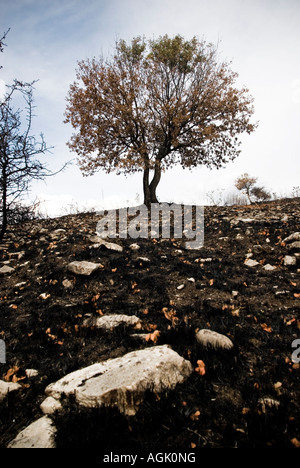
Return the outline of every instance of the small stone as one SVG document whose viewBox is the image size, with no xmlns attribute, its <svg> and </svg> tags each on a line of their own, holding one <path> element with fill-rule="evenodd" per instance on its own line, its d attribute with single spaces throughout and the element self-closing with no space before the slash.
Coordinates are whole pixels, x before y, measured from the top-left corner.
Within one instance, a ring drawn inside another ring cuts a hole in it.
<svg viewBox="0 0 300 468">
<path fill-rule="evenodd" d="M 73 282 L 67 279 L 65 279 L 62 283 L 65 289 L 69 289 L 73 288 L 74 284 L 73 286 Z"/>
<path fill-rule="evenodd" d="M 108 242 L 103 239 L 99 238 L 98 237 L 98 241 L 93 245 L 89 248 L 99 248 L 103 246 L 109 250 L 113 250 L 115 251 L 122 252 L 123 251 L 123 247 L 115 243 Z M 98 236 L 96 236 L 90 239 L 91 240 Z"/>
<path fill-rule="evenodd" d="M 182 285 L 177 286 L 177 290 L 181 290 L 184 289 L 185 285 L 184 284 L 180 284 Z"/>
<path fill-rule="evenodd" d="M 25 373 L 27 377 L 27 378 L 31 378 L 36 376 L 38 375 L 38 371 L 35 369 L 27 369 L 26 368 Z"/>
<path fill-rule="evenodd" d="M 284 265 L 289 266 L 296 265 L 296 258 L 297 257 L 293 256 L 286 255 L 284 258 Z"/>
<path fill-rule="evenodd" d="M 195 283 L 195 278 L 191 277 L 186 280 L 193 283 Z"/>
<path fill-rule="evenodd" d="M 0 380 L 0 402 L 2 402 L 6 397 L 8 393 L 16 391 L 20 389 L 21 389 L 21 385 L 17 383 L 9 382 L 7 382 Z"/>
<path fill-rule="evenodd" d="M 263 269 L 267 271 L 271 271 L 276 270 L 276 267 L 271 265 L 272 264 L 267 264 L 263 266 Z"/>
<path fill-rule="evenodd" d="M 259 264 L 260 263 L 255 260 L 250 259 L 252 258 L 247 258 L 244 262 L 245 265 L 249 267 L 253 267 L 259 265 Z"/>
<path fill-rule="evenodd" d="M 43 300 L 46 300 L 50 298 L 51 296 L 52 295 L 45 293 L 41 293 L 43 294 L 40 294 L 39 298 Z"/>
<path fill-rule="evenodd" d="M 122 324 L 127 325 L 133 326 L 137 328 L 141 325 L 141 321 L 136 315 L 130 316 L 119 314 L 111 314 L 109 315 L 104 315 L 100 317 L 96 317 L 88 318 L 84 323 L 85 326 L 94 326 L 97 328 L 112 329 Z"/>
<path fill-rule="evenodd" d="M 55 439 L 56 429 L 53 424 L 52 420 L 48 416 L 44 416 L 39 419 L 31 424 L 19 433 L 15 439 L 8 444 L 7 448 L 55 448 Z"/>
<path fill-rule="evenodd" d="M 129 248 L 134 251 L 136 251 L 140 249 L 140 246 L 138 244 L 134 243 L 130 245 Z"/>
<path fill-rule="evenodd" d="M 15 269 L 6 265 L 5 265 L 1 268 L 0 269 L 0 274 L 3 275 L 8 275 L 12 274 L 15 270 Z"/>
<path fill-rule="evenodd" d="M 138 257 L 137 260 L 139 260 L 143 262 L 147 262 L 146 263 L 150 262 L 150 259 L 147 257 Z"/>
<path fill-rule="evenodd" d="M 41 409 L 44 414 L 52 414 L 57 411 L 60 411 L 62 408 L 60 401 L 50 396 L 49 396 L 41 403 L 40 407 Z"/>
<path fill-rule="evenodd" d="M 234 290 L 233 292 L 232 290 L 232 295 L 233 297 L 237 297 L 239 293 L 239 292 Z"/>
<path fill-rule="evenodd" d="M 100 268 L 104 266 L 103 265 L 86 261 L 74 261 L 68 265 L 68 270 L 73 273 L 78 275 L 89 276 L 94 272 Z"/>
<path fill-rule="evenodd" d="M 199 344 L 200 344 L 205 347 L 211 347 L 217 349 L 217 348 L 226 349 L 228 350 L 233 348 L 234 345 L 230 339 L 224 335 L 208 329 L 202 329 L 196 334 L 196 338 Z"/>
</svg>

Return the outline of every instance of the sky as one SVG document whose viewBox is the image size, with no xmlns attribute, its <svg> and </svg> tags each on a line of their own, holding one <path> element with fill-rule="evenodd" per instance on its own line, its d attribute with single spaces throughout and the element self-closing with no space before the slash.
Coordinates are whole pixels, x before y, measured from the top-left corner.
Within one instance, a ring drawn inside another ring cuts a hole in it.
<svg viewBox="0 0 300 468">
<path fill-rule="evenodd" d="M 32 131 L 37 136 L 42 132 L 51 151 L 41 158 L 51 170 L 56 171 L 67 161 L 74 160 L 65 171 L 44 181 L 33 182 L 27 201 L 41 200 L 43 212 L 49 216 L 58 216 L 75 210 L 113 208 L 142 203 L 142 173 L 128 176 L 100 172 L 84 178 L 76 162 L 76 153 L 71 152 L 66 144 L 73 132 L 71 125 L 63 123 L 69 86 L 75 80 L 78 61 L 103 55 L 109 57 L 114 53 L 115 44 L 118 39 L 130 40 L 139 35 L 151 38 L 166 34 L 172 36 L 179 34 L 188 40 L 194 36 L 219 45 L 220 59 L 230 61 L 232 70 L 239 74 L 237 86 L 247 88 L 254 99 L 255 112 L 252 120 L 260 123 L 254 133 L 241 136 L 241 153 L 237 159 L 218 170 L 210 170 L 202 166 L 190 171 L 177 167 L 163 173 L 157 192 L 160 201 L 190 204 L 208 204 L 217 201 L 226 194 L 237 193 L 234 184 L 237 177 L 246 172 L 259 179 L 257 183 L 278 196 L 289 196 L 300 183 L 300 14 L 300 0 L 58 0 L 0 0 L 0 36 L 10 28 L 5 41 L 6 46 L 0 57 L 0 91 L 15 78 L 29 82 L 35 80 L 35 117 Z"/>
</svg>

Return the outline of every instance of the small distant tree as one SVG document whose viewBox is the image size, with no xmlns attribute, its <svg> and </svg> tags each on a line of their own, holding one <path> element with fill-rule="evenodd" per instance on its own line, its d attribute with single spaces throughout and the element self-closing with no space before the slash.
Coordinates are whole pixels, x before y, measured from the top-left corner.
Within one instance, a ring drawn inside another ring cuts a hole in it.
<svg viewBox="0 0 300 468">
<path fill-rule="evenodd" d="M 257 182 L 257 178 L 249 176 L 249 173 L 245 173 L 235 180 L 235 187 L 247 196 L 249 203 L 251 204 L 255 201 L 265 201 L 271 198 L 271 195 L 262 187 L 255 186 L 256 182 Z"/>
<path fill-rule="evenodd" d="M 255 197 L 257 201 L 266 201 L 270 199 L 271 198 L 271 194 L 264 189 L 263 187 L 260 187 L 254 186 L 251 193 Z"/>
</svg>

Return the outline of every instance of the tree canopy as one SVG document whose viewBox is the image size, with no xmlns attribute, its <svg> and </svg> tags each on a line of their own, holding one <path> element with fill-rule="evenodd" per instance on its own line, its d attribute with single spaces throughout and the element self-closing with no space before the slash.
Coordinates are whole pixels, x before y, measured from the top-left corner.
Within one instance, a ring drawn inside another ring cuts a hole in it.
<svg viewBox="0 0 300 468">
<path fill-rule="evenodd" d="M 67 98 L 66 123 L 70 123 L 76 131 L 68 142 L 69 148 L 77 153 L 80 167 L 84 175 L 90 175 L 101 169 L 107 172 L 115 170 L 119 173 L 132 173 L 143 170 L 144 203 L 157 202 L 156 191 L 162 171 L 179 164 L 184 168 L 193 168 L 199 165 L 219 168 L 237 157 L 240 152 L 239 135 L 244 132 L 251 133 L 257 125 L 250 122 L 253 111 L 253 100 L 246 88 L 236 89 L 235 84 L 238 75 L 230 69 L 230 63 L 218 61 L 217 47 L 195 37 L 188 41 L 178 34 L 173 38 L 165 35 L 151 41 L 137 36 L 129 44 L 122 40 L 116 42 L 115 54 L 109 60 L 102 57 L 89 59 L 78 62 L 77 79 L 70 87 Z"/>
</svg>

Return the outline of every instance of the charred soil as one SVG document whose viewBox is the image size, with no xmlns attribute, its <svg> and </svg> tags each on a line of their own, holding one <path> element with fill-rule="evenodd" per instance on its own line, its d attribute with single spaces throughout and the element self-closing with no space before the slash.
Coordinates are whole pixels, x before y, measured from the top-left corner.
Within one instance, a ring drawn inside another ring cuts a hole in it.
<svg viewBox="0 0 300 468">
<path fill-rule="evenodd" d="M 283 239 L 300 230 L 300 199 L 286 199 L 252 206 L 205 207 L 205 244 L 200 250 L 186 250 L 180 239 L 117 239 L 113 241 L 123 247 L 122 253 L 102 247 L 92 248 L 90 237 L 94 235 L 98 218 L 96 214 L 73 215 L 38 221 L 26 226 L 11 228 L 3 241 L 0 252 L 0 266 L 9 266 L 15 270 L 0 277 L 0 338 L 6 343 L 6 363 L 0 364 L 0 380 L 19 382 L 22 390 L 10 394 L 0 405 L 0 447 L 5 447 L 23 428 L 42 415 L 40 405 L 44 399 L 46 386 L 71 372 L 94 363 L 121 356 L 131 351 L 159 344 L 168 344 L 196 368 L 198 359 L 205 363 L 205 374 L 194 371 L 188 379 L 173 390 L 159 395 L 149 392 L 136 416 L 125 416 L 110 408 L 84 409 L 69 401 L 62 412 L 52 416 L 57 428 L 56 447 L 96 447 L 114 450 L 128 449 L 166 449 L 189 450 L 193 448 L 289 448 L 300 447 L 300 364 L 292 358 L 294 340 L 300 339 L 300 261 L 297 248 L 293 250 Z M 112 330 L 104 330 L 83 324 L 87 317 L 98 317 L 110 313 L 136 315 L 144 323 L 141 332 L 150 335 L 156 330 L 152 340 L 134 336 L 131 330 L 122 325 Z M 202 348 L 194 337 L 202 327 L 228 336 L 235 346 L 230 351 Z M 67 265 L 75 259 L 101 263 L 103 267 L 88 277 L 82 277 L 68 272 Z M 293 264 L 287 264 L 284 259 L 288 255 L 296 259 Z M 29 378 L 27 369 L 36 369 L 38 374 Z M 255 266 L 247 266 L 246 259 L 256 260 Z M 140 246 L 136 252 L 129 246 L 134 242 Z"/>
</svg>

